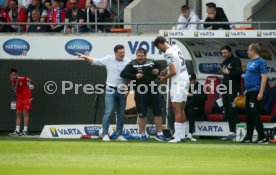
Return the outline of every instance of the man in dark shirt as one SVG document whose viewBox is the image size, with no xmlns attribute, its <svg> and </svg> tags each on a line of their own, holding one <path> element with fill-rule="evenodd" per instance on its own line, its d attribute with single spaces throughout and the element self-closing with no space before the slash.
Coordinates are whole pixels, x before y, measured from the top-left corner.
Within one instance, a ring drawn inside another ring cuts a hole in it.
<svg viewBox="0 0 276 175">
<path fill-rule="evenodd" d="M 88 32 L 88 29 L 86 25 L 81 24 L 79 23 L 84 23 L 86 19 L 86 15 L 85 12 L 78 8 L 78 0 L 70 0 L 71 8 L 66 13 L 65 23 L 66 22 L 68 22 L 75 23 L 74 25 L 67 25 L 65 31 L 65 33 L 73 33 L 77 32 L 77 28 L 78 27 L 79 27 L 78 32 L 82 33 L 84 32 Z M 76 26 L 76 22 L 80 24 L 80 25 Z"/>
<path fill-rule="evenodd" d="M 224 115 L 226 120 L 228 120 L 229 126 L 229 132 L 230 130 L 229 136 L 222 138 L 222 140 L 233 140 L 234 142 L 236 135 L 236 125 L 238 122 L 238 110 L 234 103 L 234 100 L 240 92 L 242 68 L 240 59 L 233 56 L 231 47 L 230 47 L 226 45 L 221 48 L 221 53 L 224 60 L 222 64 L 222 70 L 219 72 L 224 75 L 223 76 L 222 82 L 227 88 L 227 92 L 225 92 L 222 96 L 224 107 Z"/>
<path fill-rule="evenodd" d="M 28 28 L 27 32 L 49 32 L 50 30 L 50 26 L 48 25 L 30 25 Z M 31 16 L 31 21 L 36 23 L 40 23 L 40 13 L 38 9 L 34 9 L 33 11 L 32 9 Z"/>
<path fill-rule="evenodd" d="M 192 141 L 196 141 L 196 139 L 192 137 L 195 130 L 195 121 L 198 120 L 203 120 L 205 116 L 205 101 L 207 100 L 207 96 L 205 92 L 204 91 L 204 86 L 197 82 L 196 74 L 192 73 L 190 74 L 189 75 L 190 82 L 189 87 L 189 92 L 187 100 L 185 107 L 185 112 L 186 112 L 189 123 L 189 132 L 187 138 L 187 139 Z"/>
<path fill-rule="evenodd" d="M 205 22 L 228 22 L 228 19 L 222 8 L 218 7 L 216 7 L 216 4 L 211 2 L 206 4 L 207 8 L 207 11 L 208 15 L 206 19 L 205 18 Z M 230 28 L 229 24 L 204 24 L 204 28 L 207 30 L 215 30 L 224 29 L 229 30 Z"/>
<path fill-rule="evenodd" d="M 146 120 L 145 120 L 147 113 L 147 108 L 150 107 L 154 115 L 154 118 L 157 129 L 157 133 L 155 139 L 159 141 L 169 141 L 163 134 L 162 129 L 162 102 L 161 95 L 158 91 L 158 87 L 154 81 L 155 81 L 158 75 L 161 70 L 161 66 L 158 63 L 151 59 L 146 58 L 146 50 L 142 48 L 139 48 L 136 53 L 137 59 L 130 62 L 124 69 L 121 73 L 121 77 L 126 78 L 131 80 L 135 80 L 136 86 L 134 86 L 135 92 L 135 100 L 137 112 L 139 117 L 138 119 L 138 123 L 141 136 L 141 141 L 146 141 L 147 137 L 145 134 Z M 156 85 L 152 87 L 153 83 Z"/>
</svg>

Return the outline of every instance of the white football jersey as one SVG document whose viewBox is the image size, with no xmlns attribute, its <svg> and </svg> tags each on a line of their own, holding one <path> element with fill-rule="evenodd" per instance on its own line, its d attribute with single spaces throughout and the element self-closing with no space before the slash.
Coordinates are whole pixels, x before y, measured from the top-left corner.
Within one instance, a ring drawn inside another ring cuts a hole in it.
<svg viewBox="0 0 276 175">
<path fill-rule="evenodd" d="M 175 63 L 176 67 L 176 75 L 175 75 L 171 78 L 172 82 L 183 81 L 189 82 L 189 78 L 188 73 L 185 62 L 185 60 L 181 51 L 178 46 L 174 45 L 170 47 L 166 50 L 164 57 L 165 56 L 168 65 Z"/>
</svg>

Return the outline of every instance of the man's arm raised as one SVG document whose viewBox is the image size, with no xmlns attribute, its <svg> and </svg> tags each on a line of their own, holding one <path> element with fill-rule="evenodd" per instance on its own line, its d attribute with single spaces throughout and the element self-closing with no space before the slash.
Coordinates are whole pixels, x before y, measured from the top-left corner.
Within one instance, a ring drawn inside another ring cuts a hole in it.
<svg viewBox="0 0 276 175">
<path fill-rule="evenodd" d="M 78 58 L 82 58 L 83 59 L 87 62 L 91 64 L 93 63 L 93 58 L 85 55 L 78 52 L 76 52 L 76 56 L 77 54 Z"/>
</svg>

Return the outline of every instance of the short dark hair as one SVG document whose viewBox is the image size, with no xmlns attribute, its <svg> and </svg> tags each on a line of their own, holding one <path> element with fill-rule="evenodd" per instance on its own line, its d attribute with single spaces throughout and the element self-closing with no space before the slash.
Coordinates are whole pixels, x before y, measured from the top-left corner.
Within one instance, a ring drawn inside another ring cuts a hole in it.
<svg viewBox="0 0 276 175">
<path fill-rule="evenodd" d="M 191 8 L 187 5 L 183 5 L 182 7 L 181 5 L 181 11 L 188 10 Z"/>
<path fill-rule="evenodd" d="M 216 4 L 212 2 L 208 2 L 210 3 L 206 3 L 206 6 L 209 8 L 216 8 Z"/>
<path fill-rule="evenodd" d="M 120 44 L 119 44 L 114 47 L 114 51 L 116 54 L 119 49 L 124 49 L 124 46 Z"/>
<path fill-rule="evenodd" d="M 10 74 L 13 73 L 18 73 L 18 72 L 15 68 L 11 68 L 10 70 Z"/>
<path fill-rule="evenodd" d="M 259 43 L 251 43 L 249 46 L 249 48 L 255 52 L 260 55 L 262 51 L 262 49 Z"/>
<path fill-rule="evenodd" d="M 136 52 L 136 54 L 139 53 L 144 53 L 142 54 L 147 55 L 147 51 L 143 48 L 138 48 Z"/>
<path fill-rule="evenodd" d="M 164 44 L 166 42 L 166 38 L 162 36 L 158 36 L 154 41 L 154 46 L 156 47 L 160 44 Z"/>
<path fill-rule="evenodd" d="M 225 45 L 223 46 L 222 46 L 220 50 L 222 51 L 223 50 L 228 50 L 228 52 L 232 53 L 232 48 L 230 46 L 226 45 Z"/>
</svg>

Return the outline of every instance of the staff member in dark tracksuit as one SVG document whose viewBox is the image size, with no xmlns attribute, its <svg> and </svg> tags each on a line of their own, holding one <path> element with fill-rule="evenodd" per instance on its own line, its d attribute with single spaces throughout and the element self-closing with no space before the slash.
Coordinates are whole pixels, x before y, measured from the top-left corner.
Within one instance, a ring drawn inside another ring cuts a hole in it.
<svg viewBox="0 0 276 175">
<path fill-rule="evenodd" d="M 137 59 L 130 62 L 124 69 L 121 73 L 121 77 L 126 78 L 131 80 L 135 80 L 135 87 L 134 85 L 135 93 L 135 100 L 137 112 L 139 117 L 138 120 L 139 129 L 141 136 L 141 141 L 146 141 L 147 137 L 145 134 L 146 120 L 145 120 L 147 112 L 147 108 L 150 107 L 154 115 L 154 119 L 157 129 L 157 133 L 155 139 L 159 141 L 169 141 L 163 134 L 162 129 L 162 110 L 161 95 L 158 91 L 157 84 L 154 82 L 161 71 L 161 67 L 158 63 L 151 59 L 146 58 L 146 50 L 140 47 L 136 52 Z M 151 85 L 155 84 L 154 88 L 152 89 Z M 154 92 L 151 91 L 154 90 Z"/>
<path fill-rule="evenodd" d="M 193 134 L 195 131 L 195 121 L 198 120 L 202 120 L 204 119 L 205 111 L 205 101 L 207 100 L 207 96 L 205 92 L 204 91 L 204 86 L 197 82 L 197 81 L 196 75 L 193 73 L 190 74 L 189 75 L 190 83 L 189 88 L 189 92 L 185 108 L 185 111 L 187 115 L 187 117 L 189 121 L 189 132 L 187 138 L 187 139 L 193 141 L 197 141 L 195 140 L 197 139 L 193 138 Z"/>
<path fill-rule="evenodd" d="M 254 43 L 249 45 L 248 50 L 248 56 L 250 59 L 246 67 L 245 77 L 246 99 L 246 122 L 247 132 L 245 137 L 241 143 L 248 143 L 252 142 L 252 136 L 255 127 L 258 134 L 258 138 L 257 143 L 262 144 L 267 144 L 269 143 L 265 136 L 262 122 L 260 118 L 260 105 L 263 98 L 263 94 L 266 86 L 267 80 L 267 73 L 268 71 L 266 61 L 260 56 L 261 48 L 258 43 Z"/>
<path fill-rule="evenodd" d="M 221 53 L 224 60 L 222 63 L 222 68 L 221 72 L 223 75 L 222 83 L 227 86 L 227 90 L 222 96 L 224 107 L 224 114 L 225 118 L 228 122 L 229 126 L 229 132 L 230 130 L 229 136 L 222 138 L 222 140 L 233 140 L 234 142 L 236 135 L 236 125 L 238 122 L 238 110 L 234 103 L 234 100 L 237 96 L 240 91 L 241 81 L 242 68 L 241 61 L 240 59 L 233 56 L 231 47 L 230 47 L 226 45 L 221 48 Z"/>
</svg>

